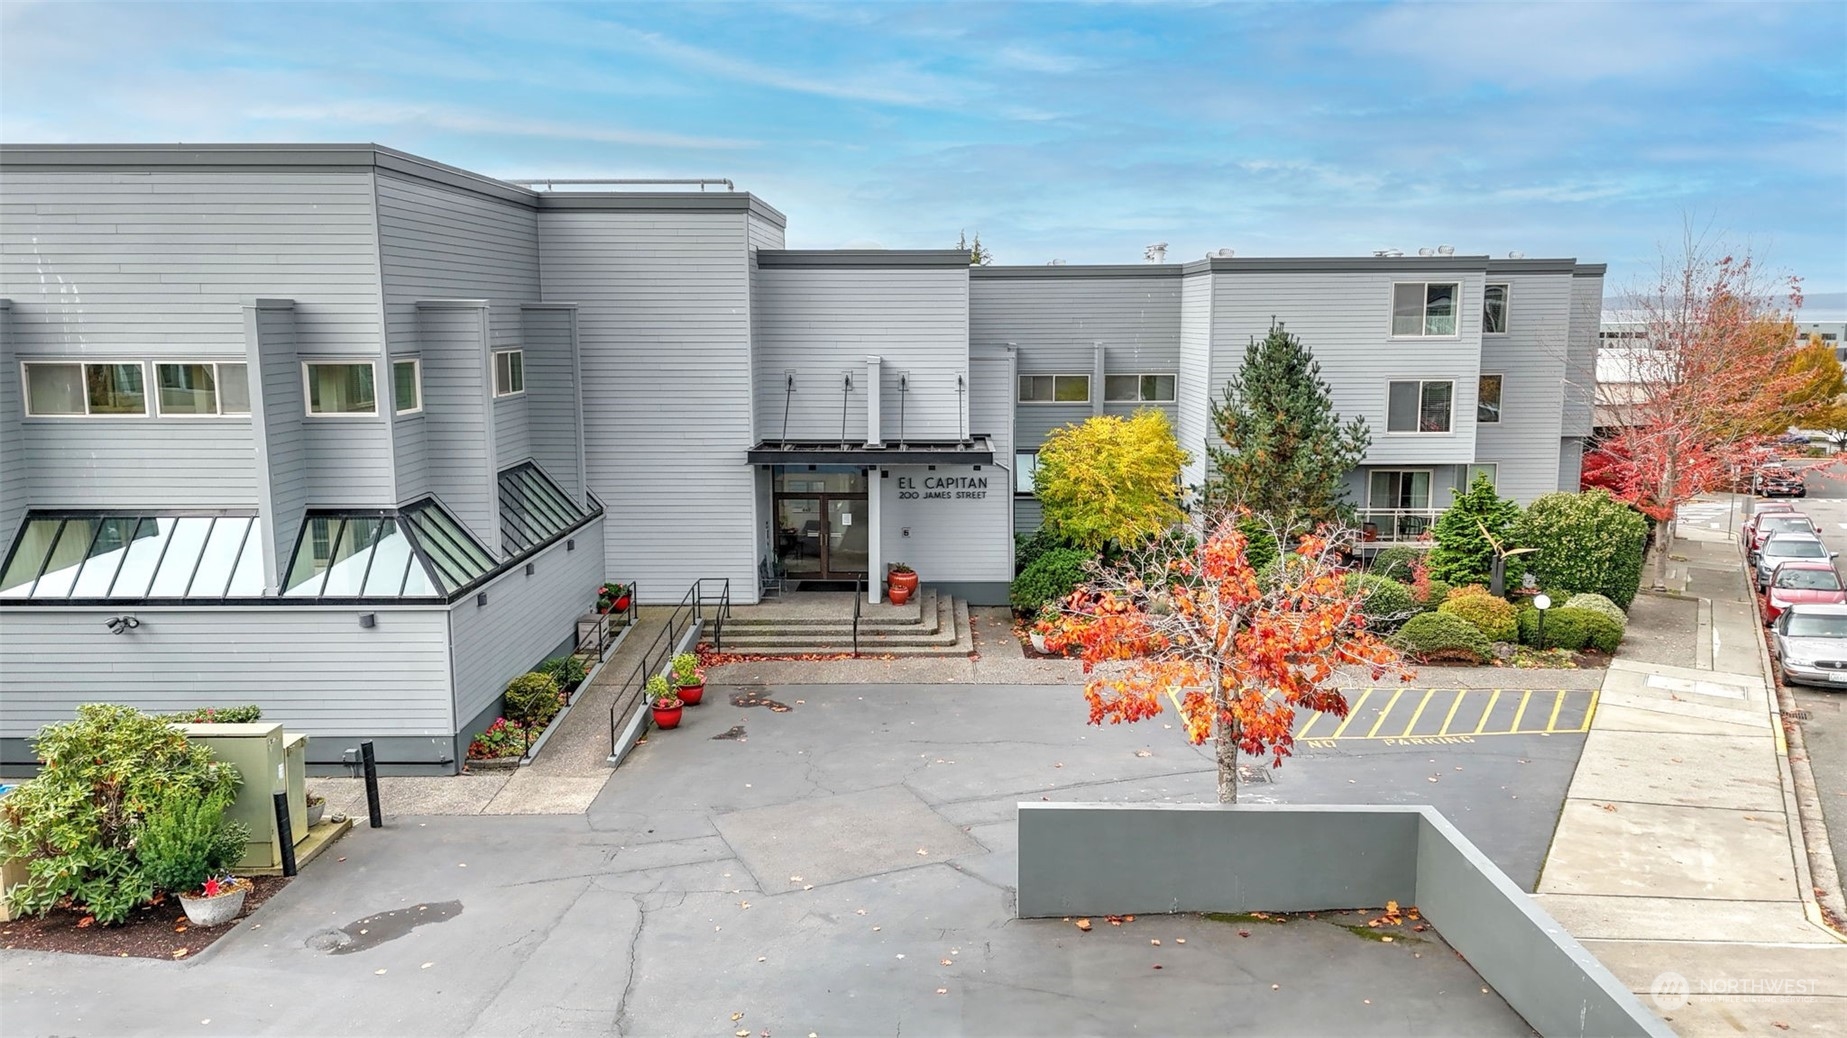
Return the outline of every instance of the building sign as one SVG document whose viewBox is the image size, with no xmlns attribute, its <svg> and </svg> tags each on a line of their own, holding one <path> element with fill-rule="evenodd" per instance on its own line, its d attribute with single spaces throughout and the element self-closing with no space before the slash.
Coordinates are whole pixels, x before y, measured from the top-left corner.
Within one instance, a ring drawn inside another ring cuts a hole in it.
<svg viewBox="0 0 1847 1038">
<path fill-rule="evenodd" d="M 898 500 L 967 499 L 986 499 L 988 492 L 988 476 L 942 476 L 931 475 L 923 477 L 897 476 Z"/>
</svg>

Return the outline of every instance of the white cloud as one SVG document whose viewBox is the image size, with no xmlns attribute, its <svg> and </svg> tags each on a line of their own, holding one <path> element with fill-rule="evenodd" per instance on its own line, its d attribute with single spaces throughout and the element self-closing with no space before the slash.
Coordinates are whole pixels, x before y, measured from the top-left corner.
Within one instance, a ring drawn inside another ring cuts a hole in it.
<svg viewBox="0 0 1847 1038">
<path fill-rule="evenodd" d="M 436 106 L 396 102 L 354 101 L 312 104 L 259 107 L 243 113 L 249 118 L 269 121 L 330 123 L 343 125 L 376 126 L 414 125 L 468 133 L 537 137 L 564 140 L 682 149 L 744 149 L 758 146 L 761 142 L 734 138 L 690 136 L 626 129 L 610 125 L 479 114 Z"/>
</svg>

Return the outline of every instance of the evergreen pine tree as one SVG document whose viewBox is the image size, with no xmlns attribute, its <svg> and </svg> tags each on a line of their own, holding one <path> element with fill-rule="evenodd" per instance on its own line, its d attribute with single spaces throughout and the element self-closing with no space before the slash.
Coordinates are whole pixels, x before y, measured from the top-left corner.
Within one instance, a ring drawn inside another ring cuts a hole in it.
<svg viewBox="0 0 1847 1038">
<path fill-rule="evenodd" d="M 1211 420 L 1222 444 L 1207 448 L 1212 465 L 1205 491 L 1209 508 L 1244 507 L 1273 519 L 1281 530 L 1297 530 L 1346 518 L 1345 475 L 1363 460 L 1371 438 L 1363 417 L 1342 423 L 1312 353 L 1280 324 L 1274 324 L 1265 339 L 1250 342 L 1238 375 L 1224 387 L 1223 400 L 1210 403 Z"/>
<path fill-rule="evenodd" d="M 1512 549 L 1512 531 L 1522 512 L 1515 502 L 1500 497 L 1486 472 L 1478 472 L 1468 488 L 1456 494 L 1456 501 L 1439 518 L 1434 527 L 1435 543 L 1428 555 L 1429 575 L 1458 587 L 1470 584 L 1489 585 L 1497 541 L 1502 551 Z"/>
</svg>

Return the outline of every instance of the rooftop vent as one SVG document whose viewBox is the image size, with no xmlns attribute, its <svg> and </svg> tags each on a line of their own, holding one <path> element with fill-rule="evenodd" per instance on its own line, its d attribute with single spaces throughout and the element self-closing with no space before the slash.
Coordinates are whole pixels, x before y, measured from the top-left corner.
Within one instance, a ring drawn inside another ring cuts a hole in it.
<svg viewBox="0 0 1847 1038">
<path fill-rule="evenodd" d="M 1145 247 L 1144 258 L 1146 262 L 1159 264 L 1165 262 L 1165 257 L 1168 246 L 1167 242 L 1156 242 Z"/>
<path fill-rule="evenodd" d="M 1456 250 L 1453 245 L 1444 244 L 1437 247 L 1437 253 L 1442 256 L 1453 256 Z"/>
<path fill-rule="evenodd" d="M 1220 248 L 1209 254 L 1208 258 L 1221 258 L 1228 259 L 1235 257 L 1235 250 L 1228 248 Z"/>
<path fill-rule="evenodd" d="M 1066 264 L 1066 261 L 1062 259 L 1053 259 L 1048 261 L 1046 265 L 1051 266 L 1062 266 Z"/>
<path fill-rule="evenodd" d="M 1511 260 L 1525 259 L 1525 253 L 1520 251 L 1511 251 L 1507 253 L 1507 258 Z"/>
<path fill-rule="evenodd" d="M 1429 247 L 1422 247 L 1417 250 L 1418 257 L 1430 257 L 1436 255 L 1436 250 Z"/>
<path fill-rule="evenodd" d="M 1403 250 L 1395 248 L 1381 248 L 1373 251 L 1373 256 L 1382 258 L 1399 257 L 1403 255 Z"/>
</svg>

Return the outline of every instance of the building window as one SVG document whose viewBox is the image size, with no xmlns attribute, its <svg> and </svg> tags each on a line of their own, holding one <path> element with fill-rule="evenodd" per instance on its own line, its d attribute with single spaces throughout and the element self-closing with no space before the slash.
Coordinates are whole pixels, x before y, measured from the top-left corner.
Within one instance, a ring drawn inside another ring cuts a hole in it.
<svg viewBox="0 0 1847 1038">
<path fill-rule="evenodd" d="M 370 363 L 303 363 L 308 414 L 318 416 L 345 415 L 377 415 L 374 366 Z"/>
<path fill-rule="evenodd" d="M 1451 416 L 1454 385 L 1452 381 L 1394 381 L 1389 383 L 1387 433 L 1447 433 L 1451 431 Z"/>
<path fill-rule="evenodd" d="M 1392 323 L 1392 335 L 1397 336 L 1453 336 L 1458 333 L 1457 316 L 1460 285 L 1456 283 L 1399 283 L 1394 285 Z"/>
<path fill-rule="evenodd" d="M 1090 376 L 1078 374 L 1066 375 L 1019 375 L 1019 403 L 1088 403 L 1090 399 Z"/>
<path fill-rule="evenodd" d="M 1035 493 L 1035 476 L 1038 462 L 1036 451 L 1015 451 L 1015 493 L 1029 495 Z"/>
<path fill-rule="evenodd" d="M 194 416 L 249 415 L 250 407 L 247 367 L 246 363 L 155 363 L 158 409 L 161 416 Z"/>
<path fill-rule="evenodd" d="M 514 349 L 494 352 L 494 393 L 496 397 L 515 395 L 524 392 L 523 369 L 523 350 Z"/>
<path fill-rule="evenodd" d="M 420 361 L 416 359 L 393 361 L 394 414 L 401 415 L 421 412 Z"/>
<path fill-rule="evenodd" d="M 1484 291 L 1483 320 L 1483 334 L 1502 334 L 1508 331 L 1509 284 L 1487 284 Z"/>
<path fill-rule="evenodd" d="M 1503 376 L 1498 374 L 1484 374 L 1479 377 L 1478 387 L 1477 422 L 1481 424 L 1498 424 L 1501 419 L 1501 411 Z"/>
<path fill-rule="evenodd" d="M 140 363 L 25 362 L 21 365 L 28 416 L 137 416 L 147 414 L 143 367 Z"/>
<path fill-rule="evenodd" d="M 1176 400 L 1176 376 L 1171 374 L 1113 374 L 1105 376 L 1105 401 L 1112 402 L 1170 403 Z"/>
<path fill-rule="evenodd" d="M 1431 473 L 1426 470 L 1373 470 L 1369 477 L 1369 509 L 1429 510 L 1430 506 Z"/>
<path fill-rule="evenodd" d="M 1498 485 L 1498 463 L 1478 463 L 1467 466 L 1464 489 L 1472 485 L 1478 475 L 1486 475 L 1491 485 Z"/>
</svg>

